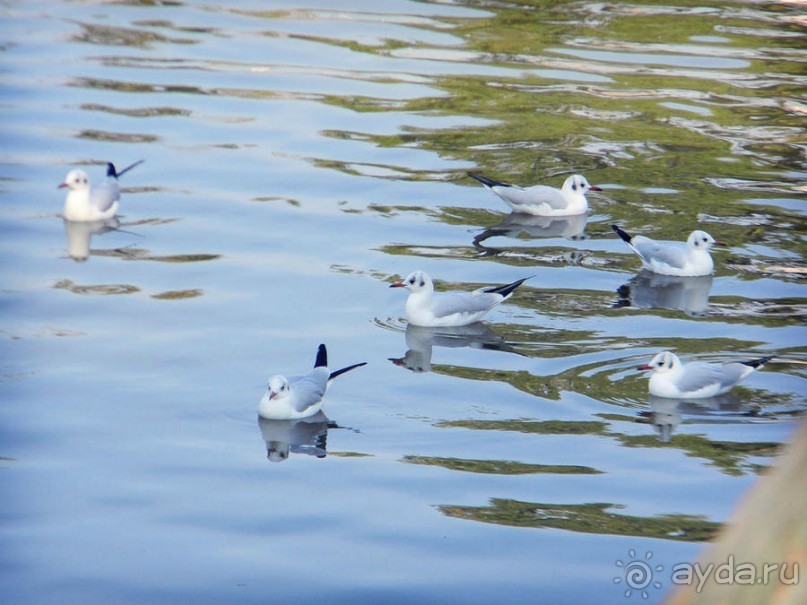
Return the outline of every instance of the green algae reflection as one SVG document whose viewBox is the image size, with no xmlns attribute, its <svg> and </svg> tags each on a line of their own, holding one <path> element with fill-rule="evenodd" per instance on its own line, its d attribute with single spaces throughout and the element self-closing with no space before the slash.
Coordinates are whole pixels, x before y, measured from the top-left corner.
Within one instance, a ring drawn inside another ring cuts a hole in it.
<svg viewBox="0 0 807 605">
<path fill-rule="evenodd" d="M 668 442 L 662 442 L 654 435 L 630 435 L 614 431 L 606 422 L 594 421 L 564 421 L 558 420 L 540 421 L 512 419 L 514 420 L 467 420 L 438 422 L 435 426 L 439 428 L 463 428 L 475 430 L 494 430 L 546 435 L 594 435 L 608 437 L 618 440 L 622 446 L 640 448 L 670 448 L 682 450 L 688 456 L 703 459 L 726 475 L 739 476 L 748 473 L 757 473 L 760 469 L 760 465 L 752 461 L 752 457 L 773 457 L 780 451 L 781 444 L 770 442 L 740 442 L 714 441 L 703 435 L 683 434 L 673 435 Z"/>
<path fill-rule="evenodd" d="M 508 475 L 539 474 L 600 474 L 603 472 L 588 466 L 572 465 L 554 465 L 532 464 L 503 460 L 486 460 L 434 457 L 409 455 L 402 458 L 405 463 L 442 467 L 451 470 L 485 474 Z"/>
<path fill-rule="evenodd" d="M 536 503 L 494 498 L 484 507 L 441 505 L 436 508 L 451 517 L 517 527 L 552 528 L 592 534 L 608 534 L 674 540 L 691 542 L 708 541 L 714 537 L 721 524 L 709 521 L 702 517 L 689 515 L 662 515 L 651 517 L 642 517 L 618 514 L 612 511 L 617 505 L 605 503 L 565 504 Z"/>
</svg>

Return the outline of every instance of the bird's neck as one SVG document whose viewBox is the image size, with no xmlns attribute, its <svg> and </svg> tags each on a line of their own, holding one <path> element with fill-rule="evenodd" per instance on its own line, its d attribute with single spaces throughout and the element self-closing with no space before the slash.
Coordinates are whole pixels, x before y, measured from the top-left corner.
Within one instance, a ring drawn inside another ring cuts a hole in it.
<svg viewBox="0 0 807 605">
<path fill-rule="evenodd" d="M 704 271 L 711 272 L 714 266 L 713 260 L 709 251 L 704 249 L 689 247 L 689 256 L 692 262 Z"/>
<path fill-rule="evenodd" d="M 586 211 L 588 207 L 586 198 L 584 194 L 566 189 L 563 193 L 568 205 L 567 211 L 578 211 L 581 213 Z"/>
<path fill-rule="evenodd" d="M 422 308 L 430 303 L 432 299 L 432 292 L 428 290 L 422 290 L 417 292 L 411 292 L 408 297 L 406 303 L 406 310 L 410 311 Z"/>
</svg>

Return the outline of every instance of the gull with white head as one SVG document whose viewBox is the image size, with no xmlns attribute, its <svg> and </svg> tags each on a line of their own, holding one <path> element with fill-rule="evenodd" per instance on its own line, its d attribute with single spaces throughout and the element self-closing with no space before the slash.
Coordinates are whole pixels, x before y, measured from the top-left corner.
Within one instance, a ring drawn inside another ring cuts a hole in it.
<svg viewBox="0 0 807 605">
<path fill-rule="evenodd" d="M 366 361 L 354 364 L 330 373 L 327 364 L 327 351 L 324 344 L 320 344 L 317 353 L 314 368 L 306 374 L 290 376 L 274 375 L 268 380 L 267 389 L 260 400 L 258 412 L 261 417 L 272 420 L 281 420 L 302 418 L 313 415 L 320 411 L 324 403 L 323 399 L 330 382 L 337 377 L 353 369 L 366 365 Z"/>
<path fill-rule="evenodd" d="M 406 288 L 409 292 L 405 307 L 406 318 L 409 324 L 426 327 L 441 327 L 464 326 L 478 321 L 497 305 L 511 297 L 514 290 L 530 277 L 524 278 L 503 286 L 485 287 L 469 292 L 456 291 L 443 293 L 435 293 L 432 279 L 424 271 L 414 271 L 402 281 L 392 283 L 390 287 Z"/>
<path fill-rule="evenodd" d="M 640 235 L 632 236 L 616 225 L 612 225 L 612 229 L 616 232 L 641 259 L 644 268 L 657 274 L 676 276 L 700 276 L 712 274 L 714 267 L 713 261 L 709 251 L 713 245 L 724 245 L 702 230 L 693 231 L 685 242 L 656 240 Z"/>
<path fill-rule="evenodd" d="M 582 214 L 588 211 L 588 204 L 585 194 L 589 191 L 602 191 L 599 187 L 590 185 L 586 178 L 580 175 L 573 175 L 567 178 L 560 189 L 545 185 L 536 185 L 524 188 L 519 186 L 497 181 L 472 173 L 466 173 L 472 178 L 478 181 L 500 198 L 515 212 L 543 216 L 565 216 Z"/>
<path fill-rule="evenodd" d="M 101 184 L 91 185 L 89 177 L 86 172 L 76 169 L 69 172 L 64 181 L 57 187 L 69 189 L 65 199 L 63 216 L 66 220 L 83 222 L 108 220 L 114 217 L 119 207 L 120 189 L 118 178 L 131 169 L 142 163 L 143 159 L 118 172 L 112 163 L 107 163 L 107 177 Z"/>
<path fill-rule="evenodd" d="M 684 364 L 673 352 L 665 351 L 658 354 L 647 364 L 640 366 L 639 370 L 652 372 L 649 381 L 649 393 L 655 397 L 690 399 L 710 398 L 726 393 L 750 374 L 770 361 L 775 356 L 767 356 L 747 361 L 738 362 L 712 363 L 697 361 Z"/>
</svg>

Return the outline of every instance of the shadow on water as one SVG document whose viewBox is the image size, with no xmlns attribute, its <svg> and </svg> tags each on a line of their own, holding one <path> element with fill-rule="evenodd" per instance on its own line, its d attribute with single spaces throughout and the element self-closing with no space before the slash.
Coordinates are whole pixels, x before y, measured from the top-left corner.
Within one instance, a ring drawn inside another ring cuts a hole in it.
<svg viewBox="0 0 807 605">
<path fill-rule="evenodd" d="M 495 226 L 489 227 L 474 237 L 473 246 L 490 253 L 498 250 L 482 245 L 486 240 L 496 237 L 523 238 L 528 237 L 532 239 L 551 238 L 562 238 L 573 241 L 581 241 L 586 237 L 584 232 L 588 218 L 587 214 L 565 217 L 546 217 L 517 213 L 511 213 Z"/>
<path fill-rule="evenodd" d="M 266 444 L 267 459 L 272 462 L 281 462 L 287 460 L 291 453 L 295 454 L 313 456 L 317 458 L 325 458 L 327 454 L 327 441 L 328 429 L 337 426 L 330 422 L 323 412 L 319 411 L 316 415 L 304 418 L 291 420 L 271 420 L 259 417 L 259 425 L 262 436 Z"/>
<path fill-rule="evenodd" d="M 106 233 L 110 231 L 118 230 L 119 226 L 118 218 L 105 221 L 80 222 L 63 219 L 63 224 L 68 240 L 67 252 L 69 257 L 77 261 L 86 261 L 90 255 L 92 236 Z"/>
<path fill-rule="evenodd" d="M 643 270 L 618 289 L 619 300 L 614 305 L 619 308 L 630 307 L 645 309 L 665 309 L 680 310 L 693 317 L 701 317 L 706 314 L 709 301 L 709 295 L 713 282 L 713 276 L 680 277 L 661 275 Z"/>
<path fill-rule="evenodd" d="M 663 398 L 651 395 L 648 402 L 650 410 L 639 414 L 639 421 L 648 423 L 652 425 L 662 443 L 669 443 L 675 430 L 684 421 L 684 414 L 687 418 L 686 423 L 733 423 L 764 421 L 767 417 L 776 419 L 776 415 L 767 415 L 759 403 L 744 401 L 732 393 L 727 393 L 722 396 L 697 400 L 682 400 Z"/>
<path fill-rule="evenodd" d="M 405 332 L 405 339 L 407 350 L 403 357 L 389 358 L 394 364 L 417 373 L 432 371 L 433 347 L 456 348 L 464 347 L 496 351 L 500 351 L 519 354 L 517 350 L 510 345 L 500 336 L 485 324 L 480 321 L 467 326 L 455 327 L 431 328 L 407 325 Z"/>
</svg>

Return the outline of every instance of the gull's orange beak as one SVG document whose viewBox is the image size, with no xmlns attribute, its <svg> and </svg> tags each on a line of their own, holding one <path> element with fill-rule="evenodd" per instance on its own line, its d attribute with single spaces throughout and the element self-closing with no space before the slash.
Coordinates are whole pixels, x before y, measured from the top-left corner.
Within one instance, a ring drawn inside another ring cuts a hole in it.
<svg viewBox="0 0 807 605">
<path fill-rule="evenodd" d="M 647 364 L 637 367 L 637 370 L 644 371 L 652 370 L 654 368 L 653 367 Z"/>
<path fill-rule="evenodd" d="M 596 186 L 590 186 L 589 189 L 591 191 L 596 191 L 601 192 L 602 190 L 600 187 Z"/>
<path fill-rule="evenodd" d="M 389 285 L 391 286 L 388 287 L 392 288 L 405 287 L 405 285 L 404 283 L 399 281 L 400 282 L 395 282 Z"/>
<path fill-rule="evenodd" d="M 70 186 L 65 182 L 63 182 L 56 187 L 58 188 L 64 188 Z"/>
</svg>

